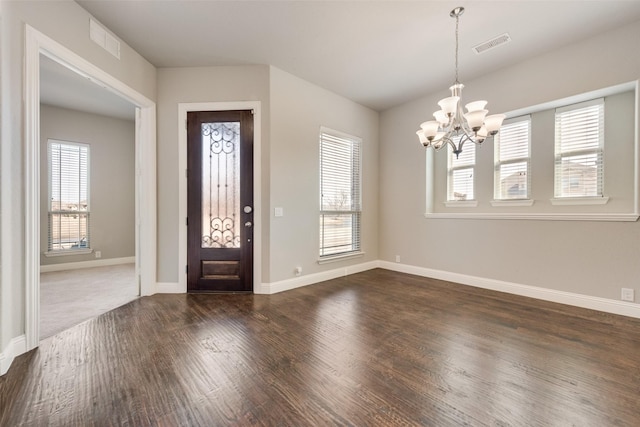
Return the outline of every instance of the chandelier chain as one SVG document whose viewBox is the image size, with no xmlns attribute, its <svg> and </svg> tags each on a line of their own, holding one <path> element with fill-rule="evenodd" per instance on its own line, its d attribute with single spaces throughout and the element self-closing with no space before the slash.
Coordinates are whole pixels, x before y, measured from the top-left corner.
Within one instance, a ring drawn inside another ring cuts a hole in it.
<svg viewBox="0 0 640 427">
<path fill-rule="evenodd" d="M 458 52 L 459 48 L 458 43 L 459 37 L 458 32 L 459 34 L 459 15 L 456 15 L 456 27 L 455 48 L 455 83 L 457 84 L 459 83 L 458 68 Z"/>
</svg>

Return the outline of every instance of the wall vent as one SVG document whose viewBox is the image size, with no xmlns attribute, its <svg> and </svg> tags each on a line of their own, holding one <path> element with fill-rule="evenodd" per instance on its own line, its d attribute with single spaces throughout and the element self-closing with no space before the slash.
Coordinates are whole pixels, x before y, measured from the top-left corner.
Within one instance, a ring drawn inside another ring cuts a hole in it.
<svg viewBox="0 0 640 427">
<path fill-rule="evenodd" d="M 89 30 L 90 35 L 90 39 L 117 58 L 120 59 L 120 43 L 116 37 L 111 34 L 101 25 L 92 19 L 90 19 L 90 26 Z"/>
<path fill-rule="evenodd" d="M 495 37 L 489 40 L 475 46 L 471 49 L 477 54 L 480 54 L 503 44 L 507 43 L 511 41 L 511 39 L 508 33 L 503 34 Z"/>
</svg>

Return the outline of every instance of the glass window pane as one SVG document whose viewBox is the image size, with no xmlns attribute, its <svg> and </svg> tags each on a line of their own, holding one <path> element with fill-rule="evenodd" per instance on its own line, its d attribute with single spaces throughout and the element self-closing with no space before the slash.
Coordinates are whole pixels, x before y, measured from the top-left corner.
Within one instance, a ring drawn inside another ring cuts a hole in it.
<svg viewBox="0 0 640 427">
<path fill-rule="evenodd" d="M 48 251 L 81 249 L 90 247 L 89 229 L 89 146 L 85 144 L 60 142 L 55 140 L 48 140 L 49 174 L 49 212 L 48 235 Z"/>
<path fill-rule="evenodd" d="M 589 197 L 598 195 L 599 171 L 600 157 L 598 153 L 562 157 L 557 169 L 561 169 L 557 173 L 560 178 L 561 194 L 565 197 Z"/>
<path fill-rule="evenodd" d="M 499 193 L 500 199 L 524 199 L 528 197 L 528 178 L 527 176 L 528 162 L 523 162 L 504 164 L 500 165 L 499 170 Z"/>
<path fill-rule="evenodd" d="M 460 201 L 467 200 L 474 200 L 474 190 L 473 185 L 474 181 L 473 176 L 474 172 L 474 168 L 465 168 L 463 169 L 456 169 L 451 172 L 452 183 L 451 187 L 450 200 Z"/>
<path fill-rule="evenodd" d="M 447 201 L 462 201 L 474 199 L 474 170 L 476 158 L 476 145 L 472 143 L 464 144 L 463 150 L 457 158 L 452 149 L 449 145 L 448 152 L 448 188 Z M 455 141 L 457 145 L 460 141 Z"/>
<path fill-rule="evenodd" d="M 222 122 L 218 123 L 203 123 L 201 128 L 202 134 L 202 240 L 201 247 L 206 248 L 240 248 L 240 242 L 240 122 Z"/>
<path fill-rule="evenodd" d="M 348 137 L 328 132 L 321 132 L 320 141 L 320 256 L 325 256 L 360 251 L 360 245 L 361 178 L 360 174 L 361 160 L 361 140 L 354 137 Z"/>
<path fill-rule="evenodd" d="M 595 197 L 603 195 L 603 171 L 604 167 L 603 158 L 604 136 L 604 99 L 598 99 L 558 109 L 555 116 L 555 130 L 556 134 L 555 149 L 555 197 Z"/>
<path fill-rule="evenodd" d="M 354 251 L 359 249 L 359 223 L 360 213 L 348 213 L 344 214 L 320 214 L 320 235 L 321 247 L 320 256 L 332 255 Z"/>
</svg>

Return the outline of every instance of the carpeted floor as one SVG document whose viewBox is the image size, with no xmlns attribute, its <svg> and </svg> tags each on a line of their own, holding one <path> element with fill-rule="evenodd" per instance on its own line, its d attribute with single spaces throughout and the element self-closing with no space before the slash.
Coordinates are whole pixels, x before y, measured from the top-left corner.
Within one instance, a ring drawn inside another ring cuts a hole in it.
<svg viewBox="0 0 640 427">
<path fill-rule="evenodd" d="M 135 264 L 125 264 L 121 265 L 44 273 L 40 277 L 40 340 L 49 337 L 80 323 L 125 304 L 137 298 L 139 294 L 138 286 L 135 282 Z"/>
</svg>

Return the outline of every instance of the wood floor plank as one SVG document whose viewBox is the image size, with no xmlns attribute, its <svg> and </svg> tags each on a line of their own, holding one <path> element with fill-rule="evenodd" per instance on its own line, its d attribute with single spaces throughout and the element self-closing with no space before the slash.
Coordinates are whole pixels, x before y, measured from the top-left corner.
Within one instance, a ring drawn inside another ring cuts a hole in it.
<svg viewBox="0 0 640 427">
<path fill-rule="evenodd" d="M 144 297 L 43 341 L 39 348 L 17 358 L 8 373 L 0 379 L 0 426 L 539 426 L 637 426 L 640 419 L 640 320 L 628 318 L 378 269 L 274 295 L 223 294 L 163 295 Z"/>
</svg>

